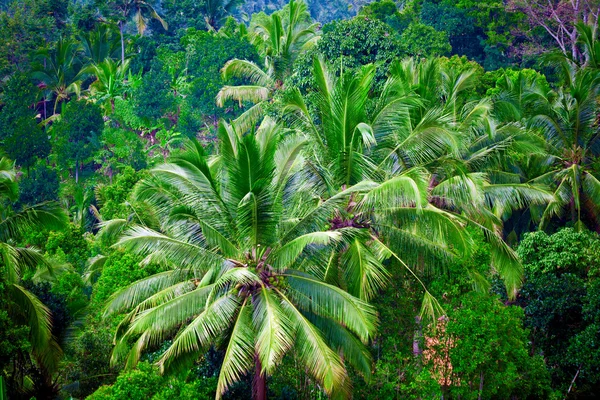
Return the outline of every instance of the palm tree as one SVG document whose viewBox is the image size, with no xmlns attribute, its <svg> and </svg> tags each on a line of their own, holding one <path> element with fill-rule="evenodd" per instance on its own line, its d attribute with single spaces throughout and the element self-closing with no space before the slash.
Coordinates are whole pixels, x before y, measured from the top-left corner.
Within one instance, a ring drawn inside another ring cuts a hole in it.
<svg viewBox="0 0 600 400">
<path fill-rule="evenodd" d="M 202 10 L 206 23 L 210 30 L 218 30 L 221 22 L 228 16 L 233 14 L 238 6 L 244 1 L 242 0 L 206 0 L 202 6 Z"/>
<path fill-rule="evenodd" d="M 80 57 L 81 49 L 81 45 L 71 38 L 60 38 L 56 43 L 54 49 L 42 49 L 35 54 L 36 62 L 32 71 L 32 77 L 42 82 L 44 90 L 54 95 L 54 101 L 53 114 L 56 114 L 57 107 L 61 102 L 69 99 L 73 93 L 79 96 L 81 88 L 83 69 L 83 64 Z"/>
<path fill-rule="evenodd" d="M 409 60 L 394 68 L 380 95 L 374 99 L 368 99 L 375 72 L 373 66 L 366 66 L 354 74 L 342 73 L 339 79 L 329 72 L 322 60 L 314 59 L 314 77 L 319 90 L 316 103 L 317 114 L 313 116 L 298 90 L 294 92 L 284 110 L 297 130 L 308 133 L 311 140 L 311 157 L 307 157 L 305 184 L 298 191 L 316 192 L 322 198 L 334 197 L 340 190 L 367 180 L 379 182 L 379 187 L 349 202 L 332 221 L 332 225 L 369 226 L 371 239 L 384 249 L 384 258 L 393 258 L 408 268 L 425 262 L 438 263 L 445 258 L 469 254 L 473 240 L 464 227 L 470 225 L 483 232 L 491 244 L 494 265 L 504 278 L 510 296 L 514 296 L 521 280 L 521 267 L 516 255 L 501 238 L 501 220 L 490 209 L 494 202 L 502 200 L 504 205 L 511 199 L 520 208 L 532 202 L 539 204 L 551 198 L 548 193 L 528 185 L 509 184 L 498 186 L 485 173 L 471 174 L 467 162 L 476 163 L 468 148 L 477 149 L 478 127 L 484 126 L 489 107 L 484 101 L 462 107 L 459 101 L 461 91 L 468 87 L 468 73 L 460 78 L 444 75 L 430 62 L 417 66 Z M 373 103 L 372 112 L 366 112 L 369 100 Z"/>
<path fill-rule="evenodd" d="M 259 115 L 265 102 L 271 98 L 275 90 L 280 89 L 283 85 L 283 81 L 290 72 L 294 61 L 300 53 L 314 45 L 319 37 L 316 33 L 318 24 L 312 22 L 306 4 L 302 1 L 291 0 L 289 4 L 280 11 L 274 13 L 268 17 L 260 18 L 251 25 L 249 35 L 250 40 L 258 46 L 260 53 L 264 58 L 264 64 L 263 68 L 250 61 L 237 59 L 233 59 L 227 62 L 222 69 L 222 76 L 225 81 L 234 78 L 240 78 L 249 81 L 249 85 L 225 86 L 219 91 L 216 101 L 219 107 L 223 107 L 226 101 L 231 99 L 236 100 L 240 103 L 247 101 L 257 104 L 246 112 L 253 117 Z"/>
<path fill-rule="evenodd" d="M 315 45 L 320 36 L 317 35 L 318 23 L 313 22 L 306 3 L 302 0 L 291 0 L 282 10 L 267 16 L 259 14 L 250 26 L 250 39 L 258 48 L 261 55 L 270 59 L 278 79 L 282 79 L 290 73 L 293 64 L 298 55 Z"/>
<path fill-rule="evenodd" d="M 153 5 L 150 2 L 142 0 L 112 0 L 109 5 L 116 12 L 118 20 L 117 24 L 118 24 L 121 42 L 121 65 L 125 64 L 125 52 L 124 33 L 125 25 L 132 17 L 134 21 L 139 35 L 142 35 L 145 31 L 147 27 L 147 21 L 149 17 L 157 20 L 160 22 L 164 29 L 168 29 L 168 25 L 157 12 Z"/>
<path fill-rule="evenodd" d="M 107 57 L 105 60 L 97 64 L 91 64 L 86 70 L 95 75 L 96 79 L 90 86 L 89 91 L 92 98 L 103 106 L 106 115 L 114 111 L 115 99 L 122 98 L 127 88 L 126 83 L 127 73 L 129 65 L 129 60 L 125 60 L 125 64 L 121 64 Z"/>
<path fill-rule="evenodd" d="M 561 65 L 565 86 L 559 89 L 554 96 L 547 98 L 547 112 L 534 115 L 530 118 L 529 123 L 531 128 L 540 130 L 546 140 L 548 157 L 547 161 L 548 171 L 532 180 L 555 185 L 555 198 L 544 211 L 542 217 L 542 228 L 546 225 L 552 216 L 562 216 L 566 207 L 570 209 L 571 221 L 578 226 L 583 224 L 582 211 L 587 214 L 587 220 L 597 229 L 600 218 L 600 180 L 594 173 L 592 164 L 599 154 L 600 137 L 597 125 L 598 116 L 597 107 L 597 99 L 600 92 L 600 76 L 597 71 L 590 69 L 581 69 L 569 62 L 563 61 Z"/>
<path fill-rule="evenodd" d="M 100 24 L 96 29 L 91 31 L 82 33 L 79 37 L 82 46 L 84 58 L 90 63 L 99 64 L 108 58 L 113 59 L 118 59 L 120 51 L 120 43 L 119 34 L 116 32 L 117 28 L 115 25 L 104 24 Z"/>
<path fill-rule="evenodd" d="M 17 190 L 16 175 L 13 163 L 3 156 L 0 160 L 0 195 L 3 200 L 0 207 L 0 251 L 2 262 L 0 270 L 0 278 L 4 284 L 9 300 L 8 316 L 18 324 L 22 324 L 28 328 L 28 340 L 31 345 L 31 352 L 39 368 L 48 376 L 56 370 L 59 357 L 61 353 L 60 348 L 52 335 L 52 318 L 49 309 L 33 294 L 23 287 L 21 279 L 26 271 L 34 271 L 42 267 L 52 271 L 52 266 L 42 253 L 31 247 L 20 247 L 15 245 L 22 233 L 32 228 L 39 229 L 58 229 L 64 226 L 67 221 L 65 213 L 54 203 L 44 203 L 39 205 L 27 207 L 18 212 L 13 211 L 9 204 L 17 199 L 18 195 Z M 15 384 L 22 386 L 22 381 Z"/>
<path fill-rule="evenodd" d="M 127 357 L 127 366 L 134 365 L 145 348 L 175 336 L 171 344 L 157 362 L 162 371 L 179 364 L 182 360 L 196 357 L 212 345 L 223 347 L 225 354 L 217 384 L 217 399 L 246 373 L 253 371 L 253 399 L 266 399 L 266 381 L 288 351 L 293 350 L 306 370 L 328 394 L 348 395 L 350 382 L 346 365 L 351 365 L 368 380 L 371 366 L 369 353 L 364 345 L 372 336 L 376 327 L 376 313 L 366 302 L 325 281 L 317 271 L 326 268 L 320 254 L 354 239 L 360 233 L 351 227 L 325 231 L 326 219 L 337 205 L 355 193 L 365 189 L 365 185 L 350 188 L 321 204 L 296 202 L 289 187 L 293 174 L 301 165 L 301 151 L 306 142 L 304 136 L 286 132 L 269 118 L 265 118 L 257 130 L 244 135 L 236 126 L 222 122 L 219 127 L 220 149 L 218 156 L 210 160 L 197 142 L 191 143 L 186 152 L 174 158 L 171 163 L 153 168 L 152 177 L 137 184 L 135 198 L 147 202 L 161 223 L 158 230 L 141 225 L 131 226 L 116 245 L 146 256 L 146 260 L 167 262 L 173 268 L 135 283 L 113 295 L 106 312 L 110 314 L 133 308 L 117 328 L 113 362 L 118 362 L 126 354 L 132 340 L 136 340 Z M 110 230 L 123 222 L 105 223 Z"/>
</svg>

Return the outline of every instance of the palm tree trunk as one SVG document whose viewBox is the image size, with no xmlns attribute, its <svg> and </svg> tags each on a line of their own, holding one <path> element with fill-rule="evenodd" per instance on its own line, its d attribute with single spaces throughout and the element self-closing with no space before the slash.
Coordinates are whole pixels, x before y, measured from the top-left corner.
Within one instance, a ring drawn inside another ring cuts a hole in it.
<svg viewBox="0 0 600 400">
<path fill-rule="evenodd" d="M 413 337 L 413 356 L 419 361 L 420 361 L 420 357 L 422 354 L 422 348 L 421 350 L 420 345 L 423 335 L 421 317 L 416 315 L 415 320 L 415 329 Z"/>
<path fill-rule="evenodd" d="M 123 26 L 123 22 L 121 21 L 119 21 L 119 28 L 121 44 L 121 58 L 122 64 L 120 65 L 124 65 L 124 58 L 125 54 L 124 43 Z"/>
<path fill-rule="evenodd" d="M 266 400 L 267 398 L 266 382 L 266 378 L 262 371 L 262 366 L 258 356 L 255 356 L 255 371 L 253 380 L 252 385 L 252 400 Z"/>
</svg>

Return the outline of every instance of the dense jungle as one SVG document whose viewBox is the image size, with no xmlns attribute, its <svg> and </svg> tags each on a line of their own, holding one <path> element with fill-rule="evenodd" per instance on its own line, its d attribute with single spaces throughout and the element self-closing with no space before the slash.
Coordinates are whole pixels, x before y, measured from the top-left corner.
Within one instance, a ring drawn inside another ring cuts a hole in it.
<svg viewBox="0 0 600 400">
<path fill-rule="evenodd" d="M 335 399 L 595 399 L 600 397 L 600 81 L 599 0 L 0 0 L 0 400 Z"/>
</svg>

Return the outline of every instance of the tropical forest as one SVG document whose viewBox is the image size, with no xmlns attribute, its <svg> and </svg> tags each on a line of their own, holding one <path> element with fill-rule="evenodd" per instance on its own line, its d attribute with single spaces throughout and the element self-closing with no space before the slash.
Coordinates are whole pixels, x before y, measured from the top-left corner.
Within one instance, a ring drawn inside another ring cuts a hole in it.
<svg viewBox="0 0 600 400">
<path fill-rule="evenodd" d="M 337 399 L 394 400 L 592 400 L 600 396 L 600 0 L 0 0 L 0 400 L 208 400 L 314 400 Z"/>
</svg>

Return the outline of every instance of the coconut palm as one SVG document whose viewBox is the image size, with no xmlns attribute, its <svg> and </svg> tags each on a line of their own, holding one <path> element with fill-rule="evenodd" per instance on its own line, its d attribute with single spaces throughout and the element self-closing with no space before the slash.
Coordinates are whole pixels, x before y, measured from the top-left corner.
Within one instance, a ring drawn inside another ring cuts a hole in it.
<svg viewBox="0 0 600 400">
<path fill-rule="evenodd" d="M 277 78 L 282 79 L 290 73 L 293 64 L 298 55 L 315 45 L 320 36 L 317 35 L 318 23 L 313 22 L 306 3 L 302 0 L 297 1 L 291 0 L 282 10 L 267 16 L 260 14 L 252 22 L 250 26 L 250 39 L 258 48 L 261 55 L 270 59 L 274 66 Z"/>
<path fill-rule="evenodd" d="M 116 26 L 107 24 L 100 24 L 96 29 L 91 31 L 82 33 L 79 37 L 82 47 L 84 58 L 90 63 L 99 64 L 108 58 L 113 59 L 118 59 L 120 51 L 120 41 Z"/>
<path fill-rule="evenodd" d="M 104 108 L 105 115 L 114 112 L 115 99 L 122 98 L 127 88 L 126 81 L 129 64 L 129 60 L 125 60 L 125 64 L 121 64 L 107 57 L 105 60 L 97 64 L 92 64 L 86 69 L 97 78 L 89 87 L 90 96 Z"/>
<path fill-rule="evenodd" d="M 476 172 L 477 157 L 484 160 L 484 153 L 475 154 L 482 137 L 480 129 L 488 119 L 489 105 L 483 101 L 461 106 L 458 101 L 460 91 L 468 87 L 468 74 L 447 80 L 429 63 L 414 70 L 407 61 L 398 67 L 401 73 L 392 73 L 378 98 L 368 99 L 375 71 L 372 66 L 366 66 L 354 74 L 342 74 L 339 79 L 329 72 L 322 60 L 316 59 L 314 63 L 314 75 L 319 91 L 316 103 L 317 115 L 312 114 L 298 91 L 293 94 L 284 110 L 297 129 L 308 133 L 311 138 L 311 157 L 307 157 L 306 176 L 303 180 L 307 189 L 327 198 L 349 186 L 368 180 L 380 182 L 378 189 L 352 199 L 331 225 L 361 226 L 366 224 L 372 231 L 372 240 L 377 239 L 379 247 L 386 246 L 383 257 L 390 257 L 408 267 L 466 254 L 470 251 L 472 239 L 464 227 L 470 225 L 482 231 L 491 243 L 494 265 L 503 277 L 511 297 L 515 294 L 521 278 L 521 268 L 516 255 L 501 238 L 502 220 L 490 209 L 495 201 L 503 200 L 502 204 L 517 202 L 515 208 L 525 206 L 531 202 L 540 204 L 551 197 L 547 192 L 528 185 L 512 184 L 494 185 L 488 174 Z M 366 104 L 373 101 L 373 112 L 367 112 Z"/>
<path fill-rule="evenodd" d="M 113 0 L 109 3 L 109 7 L 112 7 L 118 20 L 117 24 L 119 28 L 121 43 L 121 64 L 125 64 L 125 49 L 124 34 L 125 24 L 132 18 L 134 20 L 138 34 L 141 35 L 146 31 L 148 20 L 148 18 L 156 19 L 160 22 L 164 29 L 168 29 L 168 24 L 157 12 L 155 8 L 151 2 L 142 0 Z"/>
<path fill-rule="evenodd" d="M 600 181 L 592 169 L 592 164 L 599 154 L 600 137 L 597 125 L 597 98 L 600 93 L 600 75 L 594 69 L 581 69 L 569 62 L 563 61 L 560 65 L 565 85 L 556 92 L 555 96 L 548 97 L 547 112 L 533 115 L 528 122 L 531 128 L 540 130 L 546 140 L 548 156 L 547 161 L 548 170 L 532 181 L 552 184 L 555 188 L 555 200 L 548 205 L 542 214 L 542 228 L 554 216 L 563 216 L 565 209 L 570 209 L 570 220 L 578 226 L 583 224 L 584 217 L 595 228 L 600 220 Z"/>
<path fill-rule="evenodd" d="M 205 20 L 208 27 L 213 30 L 218 30 L 219 26 L 226 17 L 233 14 L 238 6 L 244 1 L 240 0 L 206 0 L 202 7 L 202 12 L 204 15 Z"/>
<path fill-rule="evenodd" d="M 236 100 L 241 104 L 247 101 L 256 105 L 246 112 L 253 117 L 259 115 L 265 102 L 271 98 L 275 90 L 282 87 L 284 78 L 290 73 L 294 61 L 301 51 L 308 49 L 315 44 L 319 37 L 316 33 L 317 24 L 313 24 L 305 2 L 293 0 L 280 11 L 276 12 L 269 16 L 263 16 L 251 24 L 249 35 L 251 41 L 257 45 L 264 60 L 264 66 L 260 67 L 255 63 L 245 60 L 233 59 L 227 62 L 222 69 L 222 79 L 241 78 L 250 84 L 233 86 L 225 85 L 219 92 L 216 100 L 218 107 L 223 107 L 226 101 L 231 99 Z"/>
<path fill-rule="evenodd" d="M 81 60 L 81 47 L 79 43 L 70 38 L 60 38 L 52 49 L 43 49 L 35 53 L 36 62 L 31 73 L 33 78 L 39 80 L 43 86 L 43 90 L 54 97 L 54 101 L 53 114 L 56 114 L 57 108 L 60 103 L 69 99 L 73 94 L 80 95 L 83 70 L 83 64 Z"/>
<path fill-rule="evenodd" d="M 43 371 L 45 375 L 49 375 L 56 370 L 61 351 L 52 334 L 52 318 L 49 309 L 33 294 L 22 285 L 22 276 L 28 271 L 36 271 L 39 267 L 52 271 L 52 266 L 42 253 L 31 247 L 19 247 L 15 243 L 23 232 L 32 229 L 57 229 L 63 227 L 67 221 L 65 213 L 54 203 L 48 203 L 27 207 L 18 212 L 13 211 L 9 204 L 18 198 L 16 176 L 13 163 L 2 156 L 0 160 L 0 194 L 2 201 L 0 208 L 0 251 L 2 260 L 0 269 L 1 279 L 5 287 L 9 302 L 8 315 L 18 324 L 22 324 L 28 328 L 28 340 L 31 345 L 31 352 L 39 368 Z"/>
<path fill-rule="evenodd" d="M 322 203 L 296 202 L 289 181 L 302 163 L 301 151 L 306 142 L 304 136 L 285 132 L 267 117 L 257 130 L 244 135 L 235 125 L 221 123 L 218 132 L 221 141 L 218 157 L 210 159 L 198 143 L 189 144 L 187 151 L 166 164 L 154 168 L 150 177 L 136 186 L 135 197 L 148 203 L 160 222 L 159 230 L 140 225 L 130 226 L 116 245 L 146 256 L 146 262 L 160 261 L 173 267 L 169 270 L 139 281 L 114 294 L 107 307 L 107 315 L 133 308 L 117 328 L 113 362 L 118 362 L 127 353 L 127 365 L 133 366 L 147 346 L 161 343 L 173 336 L 173 341 L 157 362 L 162 371 L 181 364 L 182 360 L 196 357 L 213 345 L 224 349 L 224 358 L 217 384 L 217 399 L 247 372 L 254 373 L 253 398 L 266 399 L 266 378 L 272 374 L 287 352 L 294 351 L 304 368 L 328 394 L 348 395 L 350 382 L 346 365 L 351 365 L 368 380 L 371 366 L 369 354 L 364 345 L 373 336 L 376 326 L 376 313 L 366 302 L 325 281 L 318 272 L 326 268 L 326 261 L 319 255 L 355 239 L 361 233 L 351 227 L 325 231 L 328 216 L 353 194 L 375 186 L 364 184 L 351 187 Z M 105 223 L 110 230 L 122 222 Z"/>
</svg>

